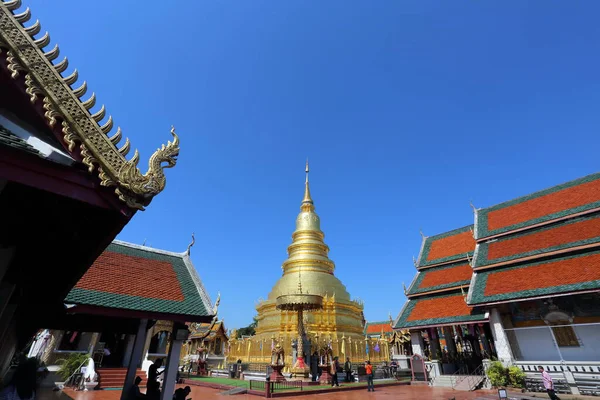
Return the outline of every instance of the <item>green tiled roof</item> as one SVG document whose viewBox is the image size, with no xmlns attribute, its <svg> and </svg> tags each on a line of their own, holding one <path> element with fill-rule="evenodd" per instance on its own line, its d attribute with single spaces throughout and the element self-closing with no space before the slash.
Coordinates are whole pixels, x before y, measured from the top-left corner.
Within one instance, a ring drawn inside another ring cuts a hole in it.
<svg viewBox="0 0 600 400">
<path fill-rule="evenodd" d="M 462 323 L 485 321 L 487 318 L 485 312 L 479 309 L 469 307 L 465 304 L 462 292 L 456 292 L 449 294 L 428 295 L 408 300 L 405 304 L 394 325 L 394 329 L 410 329 Z M 422 314 L 424 312 L 432 313 L 437 316 L 432 318 Z"/>
<path fill-rule="evenodd" d="M 488 216 L 491 212 L 513 206 L 540 197 L 558 192 L 565 189 L 571 188 L 600 179 L 600 173 L 596 173 L 537 192 L 487 208 L 477 210 L 476 217 L 476 230 L 475 228 L 476 239 L 479 239 L 499 234 L 553 220 L 600 207 L 600 199 L 583 205 L 567 209 L 554 213 L 535 218 L 516 224 L 496 229 L 488 229 Z"/>
<path fill-rule="evenodd" d="M 187 253 L 173 253 L 127 243 L 115 240 L 104 252 L 67 296 L 64 302 L 75 304 L 95 306 L 117 309 L 130 310 L 185 316 L 190 317 L 189 321 L 193 321 L 193 317 L 213 316 L 213 306 Z M 170 268 L 172 271 L 166 271 L 162 268 Z"/>
<path fill-rule="evenodd" d="M 468 252 L 463 252 L 446 257 L 428 260 L 429 253 L 432 245 L 435 241 L 467 232 L 473 229 L 473 225 L 469 225 L 448 232 L 424 238 L 423 241 L 417 264 L 418 268 L 445 263 L 451 262 L 464 259 L 468 256 L 472 256 L 475 246 L 473 243 L 473 249 Z"/>
<path fill-rule="evenodd" d="M 22 151 L 27 152 L 34 155 L 41 156 L 41 154 L 33 147 L 24 140 L 10 131 L 6 128 L 0 124 L 0 146 L 5 146 L 13 148 Z"/>
<path fill-rule="evenodd" d="M 503 267 L 475 272 L 473 285 L 469 288 L 468 303 L 472 305 L 501 302 L 510 302 L 514 300 L 555 295 L 600 289 L 600 250 L 596 250 L 538 261 L 533 261 L 510 267 Z M 497 278 L 493 283 L 489 282 L 490 277 L 503 272 L 502 278 Z M 510 276 L 511 271 L 515 276 Z"/>
<path fill-rule="evenodd" d="M 451 272 L 452 269 L 467 263 L 464 261 L 456 263 L 424 269 L 419 271 L 416 276 L 408 291 L 407 295 L 414 295 L 427 292 L 459 287 L 469 285 L 470 281 L 470 278 L 462 280 L 457 280 L 450 274 L 447 276 L 448 280 L 446 283 L 434 286 L 423 287 L 419 287 L 428 274 L 430 274 L 434 272 L 443 271 Z"/>
<path fill-rule="evenodd" d="M 490 246 L 500 246 L 504 243 L 515 240 L 524 239 L 545 232 L 552 234 L 552 232 L 560 228 L 597 219 L 598 224 L 600 224 L 600 213 L 594 213 L 593 215 L 581 217 L 563 221 L 557 224 L 541 227 L 515 234 L 508 235 L 500 238 L 493 242 L 483 242 L 477 245 L 477 250 L 474 257 L 473 264 L 475 268 L 511 261 L 515 261 L 527 257 L 536 256 L 540 256 L 548 253 L 591 244 L 600 244 L 600 236 L 594 236 L 579 240 L 566 240 L 562 243 L 557 245 L 549 245 L 543 242 L 538 242 L 536 247 L 527 251 L 503 257 L 493 259 L 489 259 L 488 252 Z"/>
</svg>

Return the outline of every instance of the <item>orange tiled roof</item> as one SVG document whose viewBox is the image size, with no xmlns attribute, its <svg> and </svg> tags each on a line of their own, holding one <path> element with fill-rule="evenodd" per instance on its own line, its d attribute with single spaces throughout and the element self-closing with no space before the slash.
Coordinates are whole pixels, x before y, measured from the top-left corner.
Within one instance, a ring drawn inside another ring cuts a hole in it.
<svg viewBox="0 0 600 400">
<path fill-rule="evenodd" d="M 543 256 L 549 253 L 561 250 L 565 251 L 578 246 L 591 246 L 600 245 L 600 214 L 595 216 L 583 217 L 569 221 L 564 221 L 557 225 L 537 229 L 509 236 L 487 243 L 480 243 L 475 262 L 475 268 L 509 261 L 513 262 L 525 257 Z"/>
<path fill-rule="evenodd" d="M 457 229 L 446 233 L 425 238 L 423 243 L 423 247 L 419 261 L 419 267 L 441 264 L 456 261 L 461 259 L 465 259 L 468 254 L 472 254 L 475 248 L 475 241 L 471 230 L 473 225 Z"/>
<path fill-rule="evenodd" d="M 393 330 L 391 326 L 389 320 L 388 322 L 380 323 L 368 323 L 366 331 L 367 334 L 371 333 L 372 334 L 379 334 L 383 331 L 385 333 L 391 333 Z"/>
<path fill-rule="evenodd" d="M 109 251 L 105 251 L 96 260 L 86 273 L 76 285 L 75 288 L 98 291 L 107 293 L 165 300 L 182 301 L 184 297 L 176 274 L 169 262 L 146 259 Z"/>
<path fill-rule="evenodd" d="M 488 208 L 477 211 L 477 238 L 483 238 L 540 223 L 594 209 L 600 207 L 600 174 L 594 174 L 558 186 Z"/>
<path fill-rule="evenodd" d="M 475 277 L 475 282 L 471 289 L 470 300 L 471 304 L 501 301 L 508 301 L 516 299 L 596 289 L 600 288 L 600 251 L 590 252 L 591 253 L 577 254 L 540 262 L 531 262 L 523 265 L 496 270 L 490 270 L 477 273 Z"/>
<path fill-rule="evenodd" d="M 187 253 L 173 253 L 114 240 L 98 258 L 67 296 L 65 302 L 71 304 L 150 313 L 155 315 L 163 313 L 165 319 L 172 317 L 194 322 L 205 321 L 212 317 L 214 310 L 206 292 Z"/>
<path fill-rule="evenodd" d="M 469 264 L 462 264 L 448 268 L 432 271 L 424 271 L 424 277 L 418 286 L 419 289 L 429 288 L 433 289 L 441 285 L 455 283 L 470 280 L 472 273 L 472 269 Z"/>
<path fill-rule="evenodd" d="M 484 313 L 467 305 L 461 293 L 456 293 L 447 295 L 427 296 L 409 300 L 405 306 L 394 327 L 396 329 L 422 327 L 440 325 L 454 323 L 461 323 L 479 321 L 484 321 L 486 318 Z"/>
<path fill-rule="evenodd" d="M 471 309 L 465 302 L 461 294 L 448 297 L 427 299 L 419 302 L 415 307 L 407 320 L 409 321 L 435 319 L 450 317 L 454 317 L 466 315 L 470 315 Z"/>
</svg>

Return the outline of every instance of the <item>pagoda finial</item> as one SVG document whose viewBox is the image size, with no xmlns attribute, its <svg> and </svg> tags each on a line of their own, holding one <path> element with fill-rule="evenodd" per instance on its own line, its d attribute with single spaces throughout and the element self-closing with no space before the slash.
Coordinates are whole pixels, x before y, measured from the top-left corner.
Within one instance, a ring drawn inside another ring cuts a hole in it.
<svg viewBox="0 0 600 400">
<path fill-rule="evenodd" d="M 306 183 L 310 182 L 309 181 L 309 162 L 307 157 L 305 169 L 306 177 Z"/>
<path fill-rule="evenodd" d="M 305 192 L 304 197 L 302 201 L 301 210 L 304 211 L 314 211 L 314 205 L 313 201 L 311 197 L 309 186 L 309 168 L 308 157 L 307 159 L 305 169 L 306 176 L 305 183 Z"/>
</svg>

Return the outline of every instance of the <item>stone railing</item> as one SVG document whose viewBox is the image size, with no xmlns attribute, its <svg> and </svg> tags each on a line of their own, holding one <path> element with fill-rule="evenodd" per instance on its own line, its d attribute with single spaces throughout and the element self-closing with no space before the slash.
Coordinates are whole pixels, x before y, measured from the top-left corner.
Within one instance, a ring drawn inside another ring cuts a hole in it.
<svg viewBox="0 0 600 400">
<path fill-rule="evenodd" d="M 600 362 L 582 362 L 560 361 L 515 361 L 514 364 L 518 366 L 525 372 L 528 379 L 535 380 L 540 378 L 540 374 L 538 370 L 538 366 L 542 366 L 552 377 L 555 380 L 560 382 L 564 381 L 572 394 L 579 395 L 587 395 L 600 396 Z"/>
</svg>

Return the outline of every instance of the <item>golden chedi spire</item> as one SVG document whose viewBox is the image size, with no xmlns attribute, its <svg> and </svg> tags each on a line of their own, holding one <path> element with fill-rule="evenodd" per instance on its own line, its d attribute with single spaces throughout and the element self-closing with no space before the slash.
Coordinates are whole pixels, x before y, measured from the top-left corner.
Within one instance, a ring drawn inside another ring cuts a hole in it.
<svg viewBox="0 0 600 400">
<path fill-rule="evenodd" d="M 314 203 L 311 197 L 309 185 L 309 165 L 308 160 L 307 158 L 305 170 L 306 175 L 305 186 L 305 192 L 304 197 L 302 201 L 301 207 L 301 211 L 312 212 L 314 212 Z"/>
<path fill-rule="evenodd" d="M 321 221 L 315 210 L 315 205 L 309 188 L 309 167 L 307 161 L 305 169 L 305 181 L 304 196 L 301 201 L 300 210 L 295 222 L 295 229 L 292 235 L 292 242 L 288 247 L 288 257 L 282 264 L 283 274 L 275 284 L 266 299 L 257 305 L 258 317 L 257 338 L 268 338 L 272 336 L 293 338 L 297 336 L 296 316 L 280 310 L 276 309 L 276 301 L 279 296 L 292 295 L 298 292 L 300 286 L 303 294 L 324 296 L 324 309 L 305 314 L 307 334 L 311 337 L 318 332 L 327 333 L 333 337 L 346 337 L 360 338 L 363 334 L 361 313 L 363 308 L 362 303 L 352 300 L 345 286 L 334 274 L 335 264 L 328 256 L 329 248 L 324 241 L 324 234 L 320 226 Z"/>
</svg>

